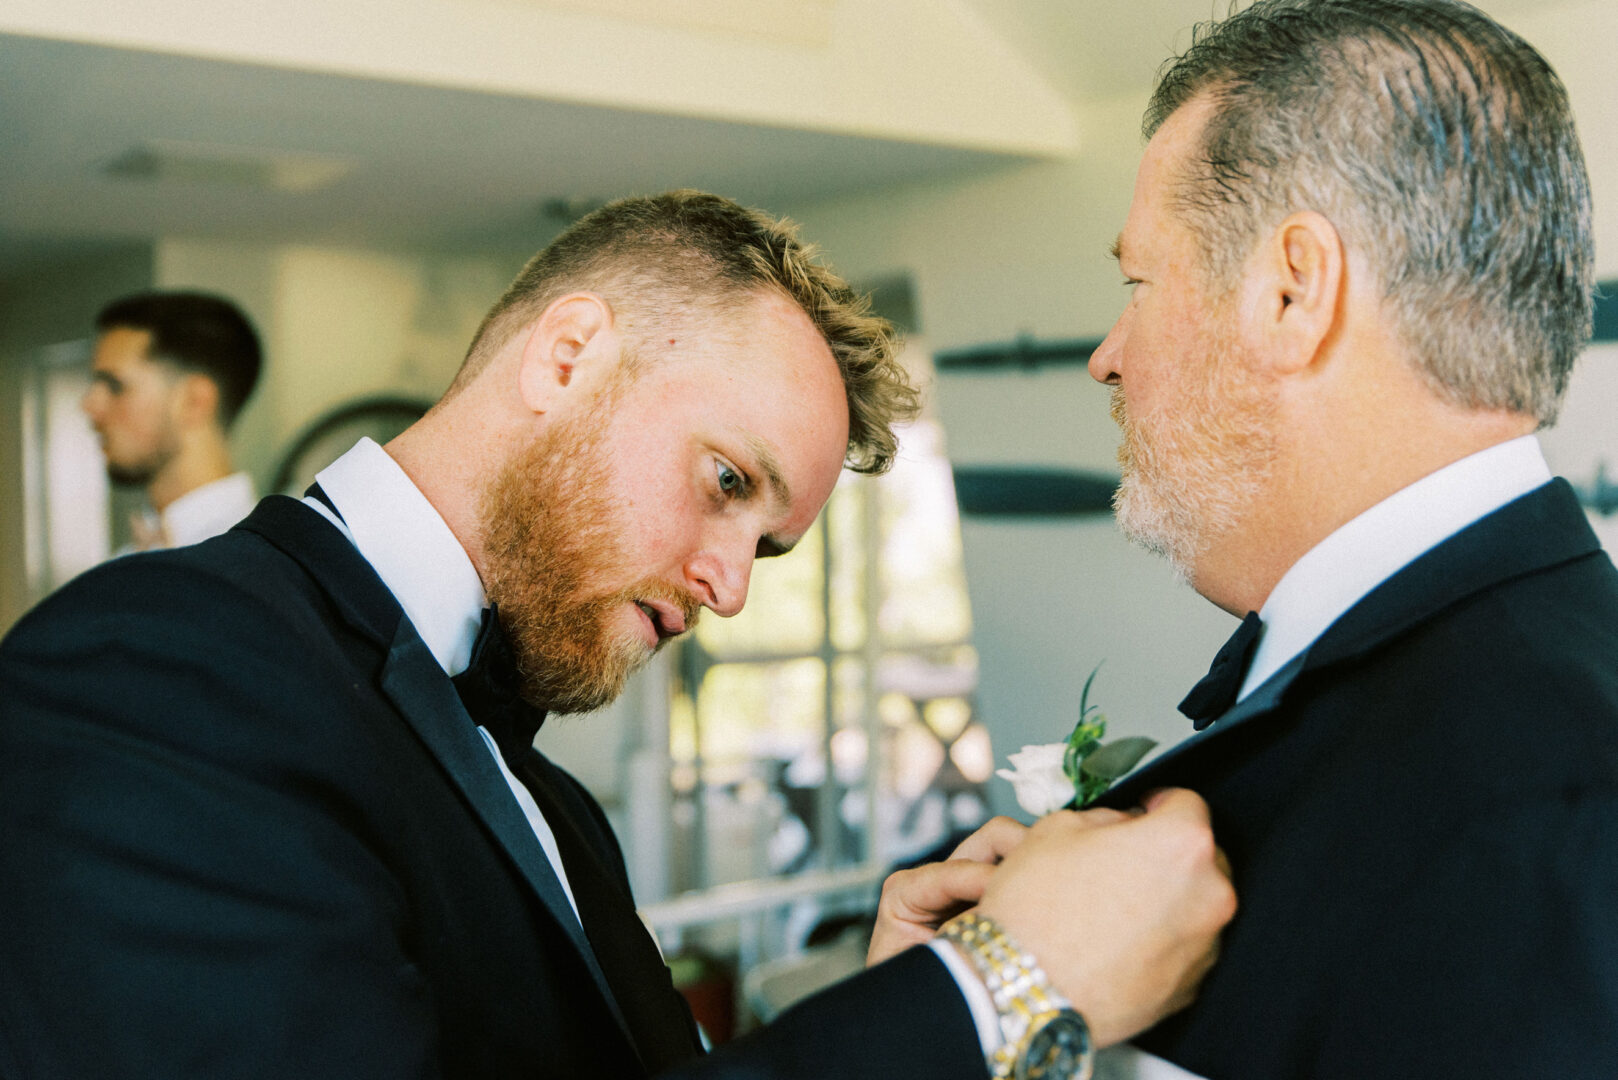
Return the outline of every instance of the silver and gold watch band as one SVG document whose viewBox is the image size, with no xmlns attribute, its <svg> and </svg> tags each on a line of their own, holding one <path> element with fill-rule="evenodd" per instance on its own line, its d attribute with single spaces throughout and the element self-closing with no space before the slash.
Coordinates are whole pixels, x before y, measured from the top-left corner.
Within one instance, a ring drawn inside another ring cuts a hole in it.
<svg viewBox="0 0 1618 1080">
<path fill-rule="evenodd" d="M 969 911 L 946 922 L 939 930 L 973 965 L 986 986 L 997 1010 L 1003 1042 L 987 1061 L 994 1078 L 1048 1077 L 1052 1080 L 1090 1080 L 1094 1059 L 1086 1024 L 1069 1002 L 1053 989 L 1034 957 L 1020 948 L 993 919 Z"/>
</svg>

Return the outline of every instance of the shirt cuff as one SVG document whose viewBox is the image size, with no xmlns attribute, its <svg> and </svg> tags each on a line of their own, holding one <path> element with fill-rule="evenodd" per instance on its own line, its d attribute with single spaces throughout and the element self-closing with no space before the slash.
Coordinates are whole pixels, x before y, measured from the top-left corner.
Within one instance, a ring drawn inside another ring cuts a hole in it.
<svg viewBox="0 0 1618 1080">
<path fill-rule="evenodd" d="M 985 1058 L 991 1057 L 1003 1044 L 998 1011 L 989 992 L 969 962 L 947 940 L 932 940 L 926 944 L 937 954 L 960 988 L 972 1015 Z"/>
</svg>

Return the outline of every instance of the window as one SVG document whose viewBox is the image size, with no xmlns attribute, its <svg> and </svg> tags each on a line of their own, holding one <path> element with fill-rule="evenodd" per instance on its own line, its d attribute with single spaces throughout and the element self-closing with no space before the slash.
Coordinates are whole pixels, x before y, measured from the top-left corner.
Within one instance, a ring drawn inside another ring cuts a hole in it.
<svg viewBox="0 0 1618 1080">
<path fill-rule="evenodd" d="M 704 619 L 675 659 L 669 723 L 668 899 L 643 911 L 670 950 L 683 944 L 734 957 L 740 971 L 797 948 L 814 925 L 873 908 L 879 883 L 891 869 L 945 847 L 988 817 L 984 785 L 994 770 L 989 735 L 973 714 L 977 667 L 952 476 L 938 422 L 925 417 L 903 431 L 900 457 L 891 473 L 875 479 L 845 472 L 820 520 L 790 556 L 756 564 L 746 610 L 732 620 Z"/>
</svg>

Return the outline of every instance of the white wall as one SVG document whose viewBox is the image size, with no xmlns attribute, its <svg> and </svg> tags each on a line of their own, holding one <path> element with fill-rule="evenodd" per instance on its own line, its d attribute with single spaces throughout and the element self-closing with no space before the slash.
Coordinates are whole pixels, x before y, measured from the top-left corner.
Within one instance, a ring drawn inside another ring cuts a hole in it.
<svg viewBox="0 0 1618 1080">
<path fill-rule="evenodd" d="M 148 246 L 123 244 L 85 253 L 48 267 L 37 267 L 0 286 L 0 509 L 0 635 L 36 600 L 27 581 L 24 524 L 24 467 L 21 418 L 23 385 L 39 352 L 49 346 L 91 337 L 96 311 L 115 298 L 150 286 L 153 256 Z"/>
<path fill-rule="evenodd" d="M 335 407 L 359 397 L 382 393 L 411 395 L 434 401 L 450 381 L 481 318 L 521 265 L 508 256 L 386 252 L 309 246 L 170 239 L 157 244 L 154 277 L 159 288 L 202 287 L 225 294 L 242 306 L 257 324 L 265 347 L 266 367 L 255 395 L 239 418 L 232 440 L 237 459 L 265 491 L 277 465 L 299 431 Z"/>
<path fill-rule="evenodd" d="M 250 14 L 203 0 L 148 0 L 120 5 L 98 0 L 9 0 L 0 10 L 0 32 L 233 60 L 297 70 L 325 71 L 676 115 L 756 122 L 803 130 L 889 136 L 921 142 L 1063 156 L 1074 149 L 1068 103 L 954 0 L 884 0 L 880 4 L 818 0 L 683 0 L 679 4 L 623 0 L 391 0 L 387 3 L 284 0 L 255 6 Z"/>
<path fill-rule="evenodd" d="M 1551 469 L 1583 489 L 1593 485 L 1598 467 L 1604 466 L 1607 484 L 1618 483 L 1618 344 L 1604 343 L 1589 350 L 1576 367 L 1561 417 L 1555 427 L 1541 433 L 1541 440 Z M 1606 517 L 1591 514 L 1592 524 L 1608 552 L 1618 552 L 1618 515 Z"/>
</svg>

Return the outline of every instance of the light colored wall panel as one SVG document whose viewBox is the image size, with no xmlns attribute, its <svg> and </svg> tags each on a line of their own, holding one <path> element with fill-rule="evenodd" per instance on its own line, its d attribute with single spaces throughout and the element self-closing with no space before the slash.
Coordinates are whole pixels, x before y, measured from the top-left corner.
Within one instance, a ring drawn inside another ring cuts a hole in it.
<svg viewBox="0 0 1618 1080">
<path fill-rule="evenodd" d="M 330 410 L 356 398 L 380 394 L 402 394 L 432 401 L 447 387 L 480 320 L 519 267 L 511 257 L 391 252 L 305 246 L 167 239 L 158 245 L 157 276 L 162 287 L 207 287 L 223 293 L 240 303 L 256 321 L 266 348 L 266 369 L 257 394 L 240 418 L 232 441 L 240 462 L 265 491 L 289 444 L 306 426 Z"/>
<path fill-rule="evenodd" d="M 44 348 L 92 336 L 94 315 L 108 301 L 151 285 L 152 257 L 150 246 L 123 244 L 39 265 L 0 287 L 0 634 L 36 600 L 27 578 L 24 508 L 24 466 L 21 417 L 22 397 L 30 366 Z"/>
<path fill-rule="evenodd" d="M 741 25 L 708 18 L 705 27 L 625 2 L 550 4 L 520 0 L 395 0 L 391 3 L 284 0 L 244 12 L 192 0 L 146 0 L 140 4 L 110 5 L 101 0 L 10 0 L 0 12 L 0 31 L 263 64 L 689 116 L 764 123 L 807 130 L 888 136 L 935 144 L 1064 157 L 1074 149 L 1071 107 L 1023 58 L 990 34 L 957 0 L 840 0 L 821 18 L 799 12 L 797 32 L 756 12 Z"/>
</svg>

